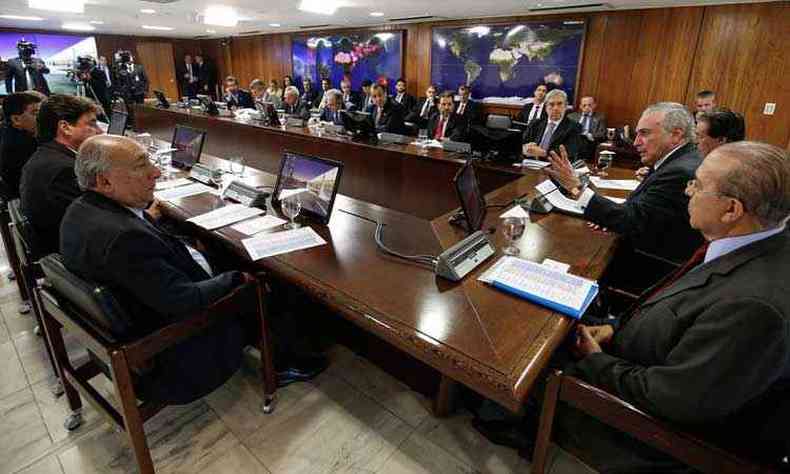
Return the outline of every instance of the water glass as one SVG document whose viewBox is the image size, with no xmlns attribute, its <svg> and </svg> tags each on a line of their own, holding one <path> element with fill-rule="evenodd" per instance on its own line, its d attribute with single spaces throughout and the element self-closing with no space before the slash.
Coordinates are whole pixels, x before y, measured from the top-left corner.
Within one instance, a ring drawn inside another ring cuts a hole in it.
<svg viewBox="0 0 790 474">
<path fill-rule="evenodd" d="M 223 185 L 223 176 L 225 171 L 218 167 L 211 170 L 211 183 L 217 186 L 217 188 L 221 190 Z"/>
<path fill-rule="evenodd" d="M 611 165 L 613 161 L 613 153 L 604 151 L 599 153 L 597 166 L 598 170 L 598 176 L 602 177 L 606 177 L 609 175 L 606 171 Z"/>
<path fill-rule="evenodd" d="M 165 153 L 158 154 L 157 164 L 160 170 L 161 174 L 164 179 L 170 179 L 171 175 L 172 152 Z"/>
<path fill-rule="evenodd" d="M 231 173 L 240 177 L 243 177 L 246 169 L 246 162 L 243 156 L 232 156 L 230 159 L 230 165 Z"/>
<path fill-rule="evenodd" d="M 607 139 L 609 143 L 614 143 L 614 141 L 616 134 L 616 129 L 614 128 L 607 128 Z"/>
<path fill-rule="evenodd" d="M 424 145 L 428 140 L 428 133 L 427 129 L 420 129 L 418 132 L 418 142 L 420 145 Z"/>
<path fill-rule="evenodd" d="M 281 206 L 283 212 L 290 220 L 289 229 L 296 229 L 301 226 L 293 220 L 299 215 L 301 210 L 302 204 L 300 199 L 298 195 L 294 195 L 282 200 Z"/>
<path fill-rule="evenodd" d="M 523 217 L 507 217 L 502 220 L 502 224 L 503 234 L 506 240 L 507 245 L 503 249 L 503 253 L 507 255 L 516 256 L 520 254 L 520 249 L 515 244 L 523 235 L 525 230 L 527 218 Z"/>
</svg>

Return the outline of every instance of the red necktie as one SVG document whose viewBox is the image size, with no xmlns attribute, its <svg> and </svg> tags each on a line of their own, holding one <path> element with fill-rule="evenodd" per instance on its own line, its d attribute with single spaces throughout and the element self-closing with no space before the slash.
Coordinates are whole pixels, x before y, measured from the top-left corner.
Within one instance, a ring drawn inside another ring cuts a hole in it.
<svg viewBox="0 0 790 474">
<path fill-rule="evenodd" d="M 436 140 L 440 140 L 443 138 L 444 118 L 440 116 L 439 121 L 435 133 L 434 137 Z"/>
</svg>

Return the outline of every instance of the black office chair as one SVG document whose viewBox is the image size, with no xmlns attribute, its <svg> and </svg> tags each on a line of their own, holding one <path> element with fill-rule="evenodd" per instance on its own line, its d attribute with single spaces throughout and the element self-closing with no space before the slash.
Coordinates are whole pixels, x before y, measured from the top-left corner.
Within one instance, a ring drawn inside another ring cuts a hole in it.
<svg viewBox="0 0 790 474">
<path fill-rule="evenodd" d="M 85 397 L 120 429 L 126 431 L 141 473 L 154 473 L 154 468 L 147 443 L 143 424 L 166 406 L 164 402 L 139 395 L 151 375 L 159 354 L 233 315 L 249 314 L 251 301 L 256 301 L 255 308 L 260 330 L 257 342 L 262 357 L 261 376 L 264 394 L 263 413 L 273 412 L 276 387 L 276 374 L 272 361 L 272 345 L 265 315 L 264 283 L 259 278 L 239 286 L 231 293 L 199 313 L 179 320 L 143 336 L 134 327 L 134 320 L 120 305 L 107 288 L 73 274 L 64 266 L 60 254 L 51 254 L 41 260 L 42 271 L 46 276 L 46 283 L 40 290 L 45 330 L 52 343 L 52 347 L 71 411 L 64 424 L 67 430 L 74 430 L 82 424 L 81 396 Z M 78 367 L 73 366 L 66 351 L 62 330 L 67 329 L 89 351 L 90 359 Z M 90 384 L 90 380 L 103 372 L 113 383 L 120 407 L 119 411 Z"/>
<path fill-rule="evenodd" d="M 8 209 L 8 204 L 12 199 L 12 194 L 9 190 L 5 182 L 0 177 L 0 237 L 5 248 L 14 279 L 18 287 L 23 303 L 20 305 L 19 312 L 26 315 L 30 310 L 29 296 L 27 290 L 22 281 L 19 269 L 19 259 L 11 231 L 11 221 Z"/>
<path fill-rule="evenodd" d="M 512 118 L 506 115 L 492 114 L 488 114 L 486 121 L 486 128 L 496 130 L 509 130 L 512 126 Z"/>
</svg>

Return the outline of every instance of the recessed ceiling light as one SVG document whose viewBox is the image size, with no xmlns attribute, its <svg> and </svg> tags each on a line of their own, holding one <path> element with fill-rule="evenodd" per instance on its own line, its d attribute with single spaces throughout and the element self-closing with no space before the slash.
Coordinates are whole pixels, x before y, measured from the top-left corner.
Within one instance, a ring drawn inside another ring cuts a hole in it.
<svg viewBox="0 0 790 474">
<path fill-rule="evenodd" d="M 171 27 L 161 26 L 142 25 L 143 30 L 144 29 L 153 30 L 170 31 L 175 29 Z"/>
<path fill-rule="evenodd" d="M 5 19 L 25 21 L 44 21 L 44 18 L 33 16 L 8 15 L 0 15 L 0 19 Z"/>
<path fill-rule="evenodd" d="M 84 0 L 28 0 L 28 6 L 32 9 L 37 9 L 53 11 L 77 13 L 84 13 Z"/>
<path fill-rule="evenodd" d="M 341 4 L 339 0 L 301 0 L 300 4 L 298 8 L 302 11 L 326 15 L 330 15 L 334 14 Z"/>
<path fill-rule="evenodd" d="M 279 27 L 282 25 L 278 23 L 270 23 L 269 26 L 272 27 Z"/>
<path fill-rule="evenodd" d="M 238 25 L 239 17 L 235 9 L 222 5 L 212 5 L 207 7 L 204 13 L 204 24 L 217 26 L 234 27 Z"/>
<path fill-rule="evenodd" d="M 94 31 L 96 28 L 88 24 L 80 23 L 63 23 L 62 28 L 67 30 L 82 31 Z"/>
<path fill-rule="evenodd" d="M 101 25 L 105 24 L 104 23 L 104 21 L 90 20 L 92 21 L 89 21 L 90 24 Z"/>
<path fill-rule="evenodd" d="M 206 33 L 212 34 L 216 33 L 216 31 L 211 29 L 207 29 L 209 30 L 206 30 Z"/>
<path fill-rule="evenodd" d="M 145 9 L 140 9 L 140 12 L 146 14 L 155 14 L 156 12 L 156 10 L 148 8 L 143 8 Z"/>
<path fill-rule="evenodd" d="M 372 12 L 371 11 L 370 16 L 376 17 L 380 17 L 384 16 L 384 13 L 382 12 Z"/>
</svg>

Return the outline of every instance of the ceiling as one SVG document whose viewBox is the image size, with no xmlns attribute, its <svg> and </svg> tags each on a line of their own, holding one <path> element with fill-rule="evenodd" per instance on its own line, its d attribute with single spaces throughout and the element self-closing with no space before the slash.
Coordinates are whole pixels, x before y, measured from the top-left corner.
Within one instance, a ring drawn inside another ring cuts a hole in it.
<svg viewBox="0 0 790 474">
<path fill-rule="evenodd" d="M 39 16 L 43 21 L 28 21 L 0 18 L 0 27 L 27 29 L 63 30 L 62 25 L 67 22 L 86 24 L 91 21 L 104 23 L 91 25 L 96 33 L 188 38 L 201 37 L 218 37 L 296 31 L 303 31 L 303 26 L 326 25 L 330 27 L 353 27 L 389 24 L 392 19 L 432 16 L 431 20 L 439 20 L 553 13 L 558 11 L 531 12 L 530 8 L 606 3 L 603 7 L 589 7 L 560 11 L 571 14 L 575 12 L 677 6 L 692 6 L 746 2 L 713 0 L 692 1 L 662 0 L 488 0 L 401 0 L 390 2 L 378 0 L 311 0 L 323 4 L 335 1 L 341 5 L 332 16 L 299 11 L 299 0 L 151 0 L 87 0 L 83 14 L 53 12 L 28 8 L 28 0 L 0 0 L 0 15 Z M 201 16 L 206 8 L 213 5 L 225 5 L 233 8 L 242 20 L 236 27 L 211 26 L 203 24 Z M 142 25 L 174 28 L 168 31 L 143 29 Z M 140 13 L 140 9 L 155 9 L 155 14 Z M 379 18 L 369 14 L 377 11 L 383 13 Z M 274 28 L 273 23 L 281 25 Z"/>
</svg>

